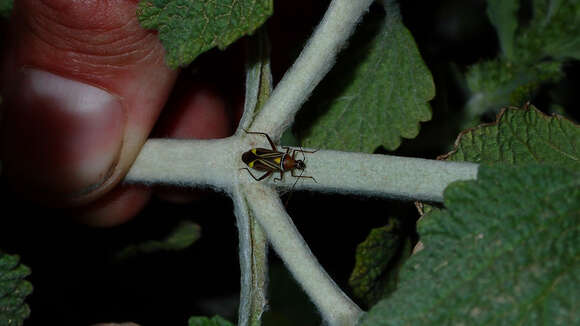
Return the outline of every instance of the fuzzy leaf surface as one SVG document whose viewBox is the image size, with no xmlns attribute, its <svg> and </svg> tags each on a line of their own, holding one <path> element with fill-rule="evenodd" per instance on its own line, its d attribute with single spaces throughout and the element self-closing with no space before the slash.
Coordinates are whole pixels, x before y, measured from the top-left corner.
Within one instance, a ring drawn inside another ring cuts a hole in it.
<svg viewBox="0 0 580 326">
<path fill-rule="evenodd" d="M 24 279 L 30 274 L 29 268 L 21 264 L 18 256 L 0 253 L 0 326 L 16 326 L 23 325 L 24 320 L 29 316 L 30 310 L 24 301 L 28 295 L 32 293 L 32 285 Z"/>
<path fill-rule="evenodd" d="M 467 84 L 472 93 L 467 105 L 468 115 L 472 117 L 482 114 L 488 111 L 494 111 L 498 108 L 510 105 L 518 106 L 523 103 L 529 100 L 537 89 L 542 83 L 557 82 L 563 77 L 562 66 L 562 62 L 549 60 L 540 62 L 533 62 L 528 64 L 521 62 L 515 64 L 509 60 L 495 59 L 496 60 L 485 61 L 474 65 L 470 67 L 466 75 Z"/>
<path fill-rule="evenodd" d="M 431 119 L 431 111 L 428 102 L 434 97 L 435 91 L 432 77 L 420 54 L 411 34 L 405 26 L 396 10 L 390 10 L 386 16 L 374 13 L 361 24 L 350 42 L 349 49 L 340 57 L 334 68 L 318 87 L 312 97 L 297 118 L 297 130 L 303 145 L 309 147 L 364 152 L 373 152 L 379 145 L 394 151 L 400 144 L 402 138 L 415 138 L 419 131 L 419 123 Z"/>
<path fill-rule="evenodd" d="M 234 324 L 223 318 L 219 316 L 215 316 L 211 318 L 205 317 L 199 317 L 195 316 L 190 318 L 188 322 L 188 326 L 234 326 Z"/>
<path fill-rule="evenodd" d="M 404 236 L 396 219 L 392 218 L 387 225 L 379 228 L 372 229 L 370 233 L 365 240 L 357 246 L 355 258 L 355 267 L 349 279 L 349 284 L 353 291 L 354 296 L 360 299 L 368 306 L 373 305 L 386 295 L 395 289 L 401 257 L 406 257 L 410 252 L 410 241 Z"/>
<path fill-rule="evenodd" d="M 517 19 L 517 11 L 519 7 L 519 1 L 515 0 L 487 0 L 487 13 L 490 20 L 497 32 L 503 53 L 508 59 L 513 59 L 514 51 L 515 35 L 518 24 Z"/>
<path fill-rule="evenodd" d="M 399 289 L 390 297 L 379 302 L 366 316 L 362 325 L 440 325 L 451 324 L 476 325 L 578 325 L 580 318 L 577 312 L 580 289 L 580 245 L 578 241 L 580 234 L 580 173 L 578 169 L 533 164 L 519 167 L 502 165 L 480 166 L 478 180 L 452 183 L 445 191 L 445 209 L 434 211 L 418 225 L 425 248 L 410 258 L 402 269 Z"/>
<path fill-rule="evenodd" d="M 580 168 L 580 127 L 569 120 L 560 116 L 548 116 L 532 106 L 528 109 L 517 109 L 513 108 L 505 109 L 498 115 L 497 121 L 491 124 L 485 124 L 475 128 L 467 130 L 460 134 L 456 142 L 454 151 L 447 155 L 448 160 L 459 161 L 469 161 L 479 163 L 509 163 L 513 164 L 538 163 L 547 163 L 555 165 L 561 165 L 576 169 Z"/>
<path fill-rule="evenodd" d="M 549 57 L 558 60 L 573 58 L 572 59 L 580 60 L 580 40 L 578 37 L 578 30 L 580 30 L 580 2 L 576 0 L 533 0 L 533 15 L 532 20 L 521 33 L 516 42 L 519 54 L 525 59 L 529 57 L 534 58 L 541 59 Z"/>
<path fill-rule="evenodd" d="M 580 40 L 577 36 L 580 29 L 580 2 L 575 0 L 537 0 L 531 1 L 531 15 L 530 20 L 523 23 L 518 23 L 518 17 L 513 14 L 515 5 L 512 0 L 502 1 L 488 0 L 488 16 L 496 28 L 501 45 L 505 55 L 495 60 L 483 61 L 472 66 L 466 74 L 467 83 L 472 95 L 467 104 L 468 118 L 472 118 L 488 111 L 496 110 L 500 107 L 511 105 L 518 106 L 530 99 L 541 84 L 558 82 L 564 75 L 562 71 L 562 64 L 569 59 L 580 59 Z M 514 22 L 518 24 L 513 35 Z M 509 21 L 513 16 L 513 23 Z"/>
<path fill-rule="evenodd" d="M 201 227 L 197 224 L 190 221 L 183 221 L 168 235 L 163 240 L 150 240 L 142 243 L 130 245 L 117 254 L 117 259 L 124 259 L 139 254 L 143 254 L 161 251 L 173 251 L 185 249 L 190 246 L 201 237 Z"/>
<path fill-rule="evenodd" d="M 10 16 L 11 15 L 14 3 L 14 1 L 12 0 L 0 0 L 0 18 L 4 19 L 8 19 Z"/>
<path fill-rule="evenodd" d="M 192 62 L 198 55 L 216 46 L 220 49 L 224 49 L 240 37 L 251 34 L 266 21 L 273 11 L 273 0 L 143 0 L 139 3 L 137 12 L 140 23 L 144 28 L 157 30 L 166 52 L 166 60 L 169 66 L 173 68 L 180 66 L 185 66 Z"/>
</svg>

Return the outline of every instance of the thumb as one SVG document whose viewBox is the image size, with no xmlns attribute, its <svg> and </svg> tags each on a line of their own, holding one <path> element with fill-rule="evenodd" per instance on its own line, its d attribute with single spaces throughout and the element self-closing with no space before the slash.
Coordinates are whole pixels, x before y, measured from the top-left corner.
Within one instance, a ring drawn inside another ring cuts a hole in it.
<svg viewBox="0 0 580 326">
<path fill-rule="evenodd" d="M 155 122 L 173 84 L 177 73 L 166 68 L 163 58 L 163 49 L 154 35 L 141 29 L 135 15 L 135 1 L 121 0 L 98 0 L 80 1 L 58 0 L 24 0 L 16 2 L 9 29 L 11 38 L 2 65 L 2 90 L 4 99 L 0 132 L 0 153 L 2 161 L 2 173 L 21 195 L 61 205 L 81 204 L 92 201 L 110 191 L 123 177 L 131 165 Z"/>
</svg>

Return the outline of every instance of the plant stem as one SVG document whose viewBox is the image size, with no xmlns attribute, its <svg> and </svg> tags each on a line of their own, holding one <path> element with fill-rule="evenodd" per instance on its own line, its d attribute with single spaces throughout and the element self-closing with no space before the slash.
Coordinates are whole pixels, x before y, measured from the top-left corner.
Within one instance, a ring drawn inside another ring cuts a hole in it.
<svg viewBox="0 0 580 326">
<path fill-rule="evenodd" d="M 240 307 L 239 306 L 238 326 L 253 326 L 260 325 L 261 321 L 261 317 L 267 306 L 267 301 L 266 296 L 268 272 L 267 255 L 267 240 L 263 230 L 256 220 L 254 214 L 248 207 L 246 198 L 238 185 L 235 189 L 232 197 L 234 204 L 237 224 L 239 232 L 239 249 L 241 276 Z"/>
<path fill-rule="evenodd" d="M 455 181 L 477 179 L 478 164 L 466 162 L 457 162 L 433 160 L 385 155 L 370 154 L 324 150 L 320 150 L 315 153 L 305 155 L 306 168 L 303 175 L 314 176 L 317 182 L 306 179 L 300 180 L 296 184 L 295 189 L 300 189 L 327 192 L 351 193 L 366 196 L 373 196 L 442 202 L 443 198 L 443 191 L 448 184 Z M 286 177 L 283 182 L 274 183 L 279 187 L 284 188 L 293 187 L 296 178 Z"/>
<path fill-rule="evenodd" d="M 448 184 L 455 181 L 476 179 L 477 175 L 478 165 L 473 163 L 440 161 L 384 155 L 320 150 L 312 154 L 306 154 L 306 167 L 304 175 L 315 176 L 317 183 L 309 179 L 300 180 L 296 185 L 296 189 L 307 189 L 315 191 L 342 193 L 354 193 L 362 195 L 413 200 L 425 200 L 439 202 L 443 201 L 443 191 Z M 257 142 L 248 145 L 236 136 L 218 140 L 188 140 L 154 139 L 147 142 L 126 178 L 127 183 L 166 184 L 194 187 L 212 187 L 231 192 L 234 182 L 255 183 L 246 170 L 242 170 L 241 154 L 249 148 L 263 145 Z M 273 177 L 263 181 L 279 188 L 291 188 L 296 180 L 288 175 L 280 182 L 274 182 Z"/>
<path fill-rule="evenodd" d="M 199 188 L 210 187 L 230 192 L 233 183 L 236 178 L 236 168 L 239 164 L 241 155 L 232 155 L 233 150 L 236 154 L 239 150 L 239 137 L 230 137 L 230 138 L 210 140 L 153 139 L 146 142 L 135 162 L 126 176 L 125 181 L 131 183 L 172 185 Z"/>
<path fill-rule="evenodd" d="M 226 191 L 233 197 L 240 230 L 240 255 L 242 267 L 242 295 L 240 324 L 258 323 L 265 301 L 263 290 L 265 289 L 266 245 L 259 226 L 253 224 L 252 218 L 257 219 L 275 250 L 316 305 L 327 323 L 333 326 L 355 325 L 363 312 L 342 292 L 319 264 L 285 211 L 273 187 L 268 187 L 264 183 L 272 183 L 274 178 L 258 184 L 242 169 L 241 154 L 265 140 L 251 135 L 246 135 L 238 131 L 234 137 L 217 140 L 180 140 L 160 139 L 147 142 L 126 178 L 127 182 L 151 184 L 156 183 L 195 187 L 212 187 Z M 297 188 L 389 197 L 440 201 L 445 187 L 452 181 L 476 178 L 478 165 L 454 163 L 391 156 L 329 151 L 320 151 L 314 154 L 308 154 L 306 174 L 314 176 L 318 183 L 302 179 Z M 333 0 L 322 21 L 292 67 L 284 76 L 264 106 L 253 119 L 258 105 L 254 98 L 261 96 L 260 87 L 269 86 L 254 82 L 247 91 L 245 110 L 240 126 L 269 134 L 274 139 L 278 139 L 283 131 L 290 125 L 297 111 L 334 63 L 336 57 L 363 14 L 371 4 L 372 0 Z M 255 81 L 265 75 L 254 68 L 247 77 Z M 294 180 L 288 176 L 285 181 L 273 184 L 279 187 L 290 187 Z"/>
<path fill-rule="evenodd" d="M 322 79 L 330 69 L 334 63 L 337 55 L 372 2 L 372 0 L 333 0 L 329 6 L 325 15 L 294 64 L 285 74 L 274 90 L 268 101 L 252 125 L 252 130 L 268 133 L 272 138 L 277 140 L 293 120 L 295 115 L 315 87 Z"/>
<path fill-rule="evenodd" d="M 363 311 L 345 295 L 320 265 L 310 250 L 286 212 L 275 191 L 271 188 L 261 184 L 249 184 L 244 187 L 244 192 L 249 199 L 248 204 L 266 233 L 271 244 L 274 249 L 282 259 L 295 278 L 318 308 L 325 322 L 333 326 L 351 326 L 356 324 Z"/>
<path fill-rule="evenodd" d="M 237 326 L 261 326 L 261 317 L 267 306 L 267 283 L 268 275 L 267 252 L 268 244 L 264 232 L 254 216 L 253 212 L 248 208 L 246 199 L 239 184 L 234 184 L 232 195 L 234 205 L 239 238 L 239 255 L 241 278 L 240 300 Z M 269 43 L 266 31 L 263 27 L 251 38 L 246 43 L 246 90 L 244 108 L 244 113 L 239 124 L 238 133 L 240 128 L 247 128 L 253 120 L 255 114 L 263 105 L 271 93 L 272 87 L 272 80 L 270 65 Z"/>
</svg>

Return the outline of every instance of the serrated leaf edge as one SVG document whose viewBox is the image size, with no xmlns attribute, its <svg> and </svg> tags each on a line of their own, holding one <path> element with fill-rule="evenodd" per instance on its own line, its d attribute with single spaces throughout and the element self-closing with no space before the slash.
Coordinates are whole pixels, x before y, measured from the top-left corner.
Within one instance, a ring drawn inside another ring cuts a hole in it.
<svg viewBox="0 0 580 326">
<path fill-rule="evenodd" d="M 523 107 L 516 107 L 510 106 L 502 108 L 500 112 L 496 116 L 496 120 L 492 122 L 487 123 L 483 123 L 477 126 L 466 129 L 460 132 L 455 141 L 452 150 L 447 153 L 437 156 L 436 160 L 447 160 L 451 156 L 456 153 L 459 149 L 460 144 L 464 136 L 473 132 L 477 130 L 489 127 L 498 125 L 502 121 L 503 117 L 507 112 L 511 110 L 522 111 L 527 112 L 532 110 L 536 112 L 538 116 L 546 120 L 552 118 L 569 121 L 570 123 L 574 123 L 570 119 L 558 114 L 549 115 L 541 111 L 534 106 L 528 101 Z"/>
</svg>

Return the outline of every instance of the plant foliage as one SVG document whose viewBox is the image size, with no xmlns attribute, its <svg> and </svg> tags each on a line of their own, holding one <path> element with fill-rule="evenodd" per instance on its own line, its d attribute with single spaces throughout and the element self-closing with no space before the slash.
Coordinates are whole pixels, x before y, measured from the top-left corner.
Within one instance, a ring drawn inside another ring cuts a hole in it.
<svg viewBox="0 0 580 326">
<path fill-rule="evenodd" d="M 455 150 L 443 157 L 454 161 L 467 161 L 479 163 L 504 163 L 519 164 L 535 162 L 561 165 L 579 169 L 580 161 L 580 127 L 562 116 L 547 116 L 532 106 L 528 108 L 518 109 L 511 108 L 502 110 L 498 117 L 496 122 L 469 129 L 461 133 L 456 142 Z"/>
<path fill-rule="evenodd" d="M 503 106 L 512 105 L 518 106 L 528 100 L 542 83 L 555 83 L 563 77 L 562 64 L 569 59 L 580 59 L 580 40 L 577 32 L 580 28 L 580 2 L 573 0 L 532 0 L 531 16 L 520 19 L 518 11 L 523 2 L 516 0 L 488 0 L 488 15 L 497 32 L 502 52 L 500 57 L 473 65 L 466 74 L 468 88 L 471 92 L 471 97 L 467 106 L 467 114 L 472 117 Z"/>
<path fill-rule="evenodd" d="M 117 256 L 120 259 L 128 258 L 137 254 L 143 254 L 161 251 L 173 251 L 185 249 L 190 246 L 201 237 L 201 227 L 197 224 L 190 221 L 183 221 L 166 237 L 161 240 L 150 240 L 142 243 L 130 245 L 123 249 Z"/>
<path fill-rule="evenodd" d="M 205 317 L 191 317 L 188 322 L 188 326 L 234 326 L 234 324 L 219 316 L 215 316 L 211 318 Z"/>
<path fill-rule="evenodd" d="M 410 239 L 403 234 L 396 219 L 391 218 L 386 226 L 373 229 L 365 240 L 357 246 L 356 253 L 355 267 L 349 279 L 349 284 L 353 290 L 353 294 L 368 306 L 372 306 L 395 289 L 400 262 L 409 255 L 411 246 Z"/>
<path fill-rule="evenodd" d="M 197 1 L 179 0 L 142 0 L 139 4 L 137 13 L 143 28 L 157 30 L 166 51 L 166 60 L 169 66 L 175 68 L 179 66 L 185 66 L 192 62 L 198 55 L 216 46 L 220 49 L 223 49 L 244 35 L 252 34 L 273 12 L 273 0 L 201 0 Z"/>
<path fill-rule="evenodd" d="M 349 48 L 339 59 L 335 67 L 323 81 L 298 118 L 298 128 L 303 145 L 310 147 L 363 152 L 372 152 L 381 145 L 390 150 L 396 149 L 401 144 L 401 137 L 412 138 L 417 137 L 420 122 L 428 121 L 432 116 L 428 102 L 436 94 L 431 74 L 423 61 L 411 34 L 404 25 L 396 7 L 384 14 L 372 13 L 359 28 L 354 36 Z"/>
<path fill-rule="evenodd" d="M 0 0 L 0 18 L 5 19 L 9 18 L 11 14 L 13 8 L 14 2 L 13 0 Z"/>
<path fill-rule="evenodd" d="M 439 325 L 443 324 L 496 325 L 531 324 L 570 325 L 579 323 L 575 298 L 580 289 L 577 271 L 580 267 L 578 240 L 580 233 L 580 174 L 578 169 L 533 164 L 522 166 L 481 166 L 477 181 L 456 182 L 445 190 L 445 209 L 432 211 L 418 226 L 425 248 L 410 258 L 402 269 L 400 287 L 391 297 L 383 300 L 373 307 L 362 324 L 367 325 Z"/>
<path fill-rule="evenodd" d="M 30 310 L 28 306 L 24 301 L 28 295 L 32 293 L 32 285 L 24 279 L 30 274 L 29 268 L 24 265 L 20 264 L 20 258 L 15 255 L 11 255 L 0 253 L 0 326 L 15 326 L 22 325 L 24 321 L 30 314 Z"/>
</svg>

